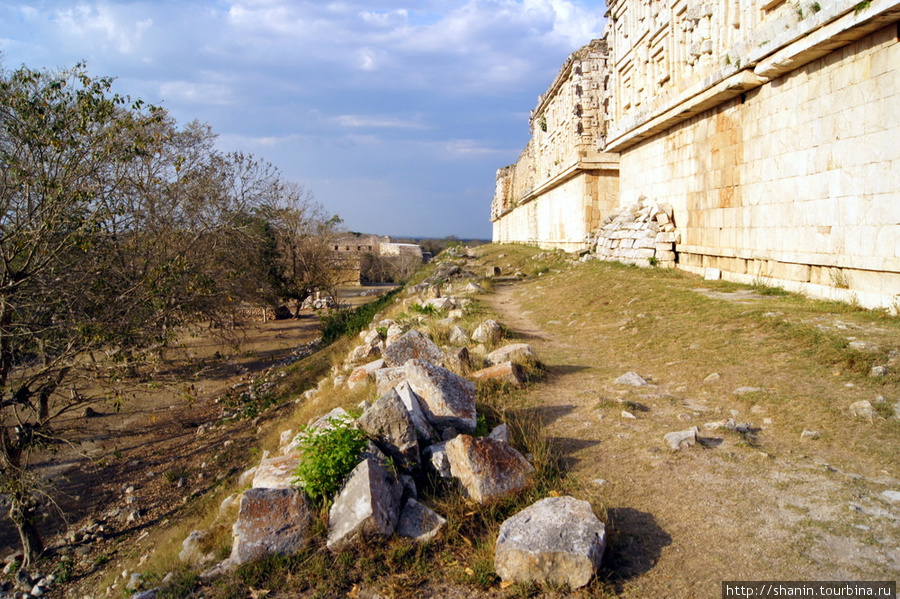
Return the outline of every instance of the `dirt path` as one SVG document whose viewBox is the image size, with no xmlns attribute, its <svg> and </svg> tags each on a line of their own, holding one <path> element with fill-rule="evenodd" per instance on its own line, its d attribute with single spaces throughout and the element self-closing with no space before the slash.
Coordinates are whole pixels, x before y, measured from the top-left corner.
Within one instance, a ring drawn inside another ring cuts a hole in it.
<svg viewBox="0 0 900 599">
<path fill-rule="evenodd" d="M 808 441 L 800 441 L 762 401 L 751 405 L 712 383 L 678 381 L 679 363 L 691 356 L 673 355 L 658 376 L 647 376 L 649 365 L 626 355 L 603 363 L 591 346 L 599 340 L 584 337 L 577 314 L 568 322 L 570 307 L 562 297 L 542 314 L 523 310 L 522 304 L 541 290 L 541 285 L 498 285 L 485 300 L 515 336 L 530 343 L 550 369 L 550 378 L 530 392 L 530 399 L 542 408 L 549 430 L 578 478 L 599 486 L 608 504 L 610 539 L 602 573 L 623 597 L 720 597 L 722 580 L 895 580 L 900 570 L 900 505 L 884 499 L 883 491 L 900 488 L 900 480 L 877 464 L 861 463 L 859 472 L 842 471 L 826 463 L 827 454 L 810 448 Z M 695 426 L 701 428 L 702 444 L 675 453 L 665 445 L 663 435 Z M 753 437 L 726 430 L 711 430 L 703 424 L 730 418 L 753 421 Z M 651 385 L 632 387 L 614 384 L 614 377 L 635 370 L 650 379 Z M 599 323 L 610 336 L 631 334 L 624 324 Z"/>
</svg>

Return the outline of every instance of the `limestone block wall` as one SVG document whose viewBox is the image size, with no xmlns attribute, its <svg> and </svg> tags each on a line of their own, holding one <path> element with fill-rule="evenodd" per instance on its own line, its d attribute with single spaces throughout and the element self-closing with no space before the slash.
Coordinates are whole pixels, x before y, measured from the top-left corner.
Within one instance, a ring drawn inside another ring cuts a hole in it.
<svg viewBox="0 0 900 599">
<path fill-rule="evenodd" d="M 607 214 L 614 209 L 617 199 L 617 177 L 615 171 L 582 171 L 563 182 L 545 191 L 535 198 L 520 205 L 493 221 L 493 240 L 499 243 L 520 242 L 548 249 L 557 248 L 572 251 L 585 247 L 586 241 L 601 222 L 601 214 Z"/>
<path fill-rule="evenodd" d="M 724 277 L 741 282 L 764 282 L 822 297 L 854 301 L 870 307 L 892 305 L 900 296 L 900 93 L 898 24 L 894 23 L 846 46 L 748 91 L 622 150 L 620 160 L 622 206 L 646 196 L 670 203 L 683 238 L 677 247 L 679 267 L 699 273 L 709 267 L 721 269 Z"/>
</svg>

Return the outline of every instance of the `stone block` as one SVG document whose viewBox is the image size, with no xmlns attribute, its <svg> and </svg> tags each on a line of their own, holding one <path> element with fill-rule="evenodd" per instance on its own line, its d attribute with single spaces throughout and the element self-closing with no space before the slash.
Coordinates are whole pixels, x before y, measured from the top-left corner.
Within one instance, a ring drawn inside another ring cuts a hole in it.
<svg viewBox="0 0 900 599">
<path fill-rule="evenodd" d="M 411 388 L 422 400 L 428 420 L 436 427 L 452 426 L 458 430 L 474 431 L 476 425 L 475 392 L 474 384 L 445 368 L 414 358 L 405 364 L 405 373 Z"/>
<path fill-rule="evenodd" d="M 291 488 L 295 473 L 301 458 L 299 453 L 292 452 L 285 455 L 264 459 L 256 469 L 253 477 L 252 484 L 252 488 L 284 489 Z"/>
<path fill-rule="evenodd" d="M 498 322 L 492 319 L 490 319 L 485 321 L 476 328 L 471 337 L 472 340 L 478 343 L 496 343 L 502 337 L 502 327 Z"/>
<path fill-rule="evenodd" d="M 446 519 L 413 498 L 408 498 L 402 509 L 397 527 L 397 534 L 421 542 L 427 542 L 433 540 L 447 522 Z"/>
<path fill-rule="evenodd" d="M 401 367 L 384 368 L 375 372 L 375 380 L 378 394 L 383 394 L 404 380 L 406 376 L 404 367 L 400 366 Z"/>
<path fill-rule="evenodd" d="M 388 537 L 392 535 L 399 519 L 403 487 L 387 469 L 371 459 L 365 459 L 351 472 L 329 511 L 329 528 L 327 546 L 331 551 L 339 552 L 349 547 L 354 543 L 372 537 Z"/>
<path fill-rule="evenodd" d="M 396 389 L 390 389 L 373 403 L 358 419 L 358 424 L 376 443 L 383 450 L 403 469 L 412 470 L 419 466 L 420 460 L 416 430 L 410 414 Z"/>
<path fill-rule="evenodd" d="M 410 330 L 401 336 L 389 346 L 385 348 L 384 353 L 385 362 L 388 367 L 398 367 L 404 365 L 408 360 L 416 358 L 435 363 L 439 363 L 443 356 L 442 350 L 419 330 Z"/>
<path fill-rule="evenodd" d="M 542 585 L 567 585 L 574 589 L 587 585 L 600 566 L 606 543 L 606 528 L 593 512 L 589 503 L 568 496 L 543 499 L 508 519 L 501 526 L 495 546 L 495 570 L 504 582 L 536 583 Z"/>
<path fill-rule="evenodd" d="M 417 437 L 424 442 L 428 443 L 439 438 L 437 433 L 429 422 L 420 398 L 411 388 L 408 381 L 403 380 L 395 389 L 406 410 L 409 415 L 415 429 Z"/>
<path fill-rule="evenodd" d="M 521 385 L 525 380 L 525 376 L 521 366 L 513 362 L 508 361 L 485 368 L 472 373 L 471 378 L 474 380 L 501 380 L 509 382 L 515 385 Z"/>
<path fill-rule="evenodd" d="M 277 489 L 255 488 L 245 491 L 241 497 L 238 518 L 233 528 L 234 538 L 230 560 L 233 564 L 241 565 L 269 555 L 291 555 L 303 549 L 307 544 L 311 517 L 306 497 L 300 490 L 293 488 Z"/>
<path fill-rule="evenodd" d="M 534 364 L 538 361 L 537 356 L 529 344 L 522 343 L 515 343 L 506 345 L 485 355 L 485 361 L 487 365 L 496 365 L 501 363 L 510 361 L 519 364 Z"/>
<path fill-rule="evenodd" d="M 467 496 L 477 503 L 484 504 L 520 491 L 531 485 L 534 469 L 520 453 L 504 442 L 489 438 L 474 438 L 469 435 L 462 434 L 447 442 L 445 448 L 452 475 L 460 481 Z"/>
</svg>

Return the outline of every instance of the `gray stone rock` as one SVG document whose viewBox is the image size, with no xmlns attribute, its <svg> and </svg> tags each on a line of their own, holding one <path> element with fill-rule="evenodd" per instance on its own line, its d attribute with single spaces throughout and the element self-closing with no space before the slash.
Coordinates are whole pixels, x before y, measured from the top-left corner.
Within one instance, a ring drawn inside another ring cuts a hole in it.
<svg viewBox="0 0 900 599">
<path fill-rule="evenodd" d="M 182 549 L 179 553 L 179 560 L 183 563 L 195 568 L 210 563 L 215 560 L 215 552 L 210 550 L 211 533 L 207 530 L 197 530 L 190 533 L 187 538 L 183 541 Z"/>
<path fill-rule="evenodd" d="M 379 347 L 376 343 L 366 343 L 356 347 L 348 354 L 347 363 L 356 364 L 368 361 L 379 356 L 380 352 Z"/>
<path fill-rule="evenodd" d="M 507 443 L 509 442 L 509 432 L 507 424 L 503 423 L 494 428 L 488 436 L 493 439 Z"/>
<path fill-rule="evenodd" d="M 438 346 L 422 333 L 417 330 L 410 330 L 401 336 L 383 351 L 387 367 L 396 367 L 404 365 L 409 359 L 419 359 L 437 364 L 443 359 L 443 352 Z"/>
<path fill-rule="evenodd" d="M 396 532 L 401 536 L 411 538 L 420 542 L 432 541 L 447 522 L 444 518 L 426 506 L 412 498 L 408 498 L 401 512 Z"/>
<path fill-rule="evenodd" d="M 891 503 L 896 503 L 900 502 L 900 491 L 892 490 L 886 490 L 881 493 L 881 496 L 886 500 Z"/>
<path fill-rule="evenodd" d="M 406 376 L 404 367 L 400 367 L 384 368 L 376 371 L 375 376 L 376 388 L 379 395 L 386 392 L 404 380 Z"/>
<path fill-rule="evenodd" d="M 870 376 L 875 377 L 885 377 L 888 373 L 888 368 L 884 366 L 873 366 L 870 371 Z"/>
<path fill-rule="evenodd" d="M 515 363 L 507 361 L 503 363 L 488 367 L 477 371 L 471 374 L 472 380 L 497 380 L 506 381 L 515 385 L 520 385 L 524 383 L 525 379 L 525 374 L 521 366 Z"/>
<path fill-rule="evenodd" d="M 490 344 L 495 343 L 501 339 L 503 331 L 500 324 L 496 321 L 490 318 L 478 326 L 472 334 L 471 339 L 476 342 Z"/>
<path fill-rule="evenodd" d="M 679 450 L 684 448 L 693 446 L 697 441 L 699 431 L 698 427 L 691 427 L 693 428 L 683 431 L 672 432 L 665 435 L 664 439 L 671 449 L 675 450 Z"/>
<path fill-rule="evenodd" d="M 858 418 L 873 419 L 878 415 L 870 402 L 865 400 L 855 402 L 849 406 L 849 410 L 852 415 Z"/>
<path fill-rule="evenodd" d="M 421 399 L 411 388 L 408 381 L 403 380 L 395 389 L 411 419 L 412 423 L 415 428 L 417 437 L 427 444 L 439 438 L 437 433 L 429 422 Z"/>
<path fill-rule="evenodd" d="M 407 470 L 418 468 L 420 460 L 416 431 L 411 416 L 396 390 L 390 389 L 371 405 L 358 419 L 358 425 L 391 457 L 396 460 L 400 467 Z"/>
<path fill-rule="evenodd" d="M 467 497 L 476 502 L 482 504 L 516 493 L 528 487 L 533 481 L 534 468 L 520 453 L 506 443 L 490 438 L 475 438 L 464 434 L 446 442 L 445 449 L 452 475 L 460 481 Z"/>
<path fill-rule="evenodd" d="M 406 377 L 412 390 L 421 398 L 429 421 L 436 427 L 452 426 L 458 429 L 473 432 L 476 426 L 475 387 L 473 383 L 442 367 L 417 359 L 412 359 L 405 364 Z"/>
<path fill-rule="evenodd" d="M 454 349 L 450 349 L 444 352 L 443 366 L 456 373 L 462 375 L 466 374 L 472 368 L 472 361 L 468 349 L 464 347 Z"/>
<path fill-rule="evenodd" d="M 305 495 L 297 489 L 272 489 L 256 488 L 245 491 L 241 498 L 238 519 L 233 528 L 234 540 L 230 561 L 234 564 L 239 565 L 270 555 L 289 555 L 301 550 L 307 543 L 311 518 L 309 509 Z"/>
<path fill-rule="evenodd" d="M 423 451 L 423 457 L 433 468 L 441 478 L 447 479 L 452 478 L 450 466 L 446 451 L 446 442 L 442 442 L 431 445 Z"/>
<path fill-rule="evenodd" d="M 401 485 L 387 469 L 370 459 L 365 459 L 352 471 L 329 511 L 329 529 L 327 547 L 336 552 L 346 549 L 356 541 L 375 536 L 388 537 L 393 533 L 399 520 L 400 504 L 403 490 Z"/>
<path fill-rule="evenodd" d="M 456 325 L 451 328 L 448 333 L 448 339 L 451 344 L 456 345 L 466 345 L 469 341 L 469 336 L 467 332 L 463 327 Z"/>
<path fill-rule="evenodd" d="M 634 372 L 628 372 L 614 380 L 616 384 L 634 386 L 643 386 L 649 384 L 646 380 L 636 373 Z"/>
<path fill-rule="evenodd" d="M 300 461 L 300 454 L 295 452 L 280 456 L 264 459 L 256 469 L 253 478 L 251 486 L 255 488 L 284 489 L 290 488 Z"/>
<path fill-rule="evenodd" d="M 740 387 L 733 390 L 732 395 L 744 395 L 754 393 L 762 392 L 764 389 L 757 387 L 743 386 L 745 387 Z"/>
<path fill-rule="evenodd" d="M 894 416 L 895 418 L 900 419 L 900 401 L 899 401 L 893 406 Z"/>
<path fill-rule="evenodd" d="M 501 526 L 495 548 L 495 570 L 502 580 L 526 583 L 535 582 L 539 584 L 566 585 L 574 589 L 586 586 L 600 566 L 606 543 L 605 526 L 594 514 L 589 503 L 566 496 L 543 499 L 508 519 Z"/>
<path fill-rule="evenodd" d="M 158 596 L 159 588 L 155 588 L 148 590 L 139 592 L 131 596 L 131 599 L 156 599 Z"/>
<path fill-rule="evenodd" d="M 485 355 L 485 361 L 488 366 L 500 364 L 506 362 L 513 362 L 517 364 L 534 364 L 538 362 L 537 356 L 529 344 L 522 343 L 515 343 L 506 345 Z"/>
</svg>

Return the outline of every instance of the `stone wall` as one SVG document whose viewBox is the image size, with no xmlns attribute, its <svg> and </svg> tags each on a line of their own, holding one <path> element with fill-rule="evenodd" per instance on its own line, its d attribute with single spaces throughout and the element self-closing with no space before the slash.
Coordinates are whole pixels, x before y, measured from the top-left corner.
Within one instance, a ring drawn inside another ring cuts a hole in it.
<svg viewBox="0 0 900 599">
<path fill-rule="evenodd" d="M 677 247 L 679 267 L 696 273 L 719 268 L 724 278 L 746 283 L 761 282 L 820 297 L 858 302 L 869 307 L 894 307 L 900 294 L 900 144 L 894 142 L 900 134 L 900 79 L 897 74 L 900 57 L 897 23 L 884 27 L 884 19 L 897 18 L 896 7 L 882 7 L 881 20 L 873 2 L 868 24 L 856 10 L 845 13 L 840 42 L 864 35 L 861 39 L 829 53 L 797 67 L 805 50 L 783 53 L 794 58 L 744 71 L 729 97 L 720 97 L 706 110 L 700 102 L 687 120 L 673 119 L 656 132 L 645 124 L 666 113 L 649 111 L 633 113 L 630 130 L 620 124 L 607 148 L 621 151 L 621 204 L 626 205 L 645 195 L 672 204 L 683 240 Z M 820 35 L 828 46 L 839 42 Z M 834 5 L 820 9 L 836 12 Z M 880 29 L 865 33 L 879 23 Z"/>
</svg>

